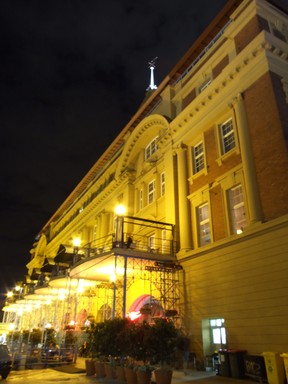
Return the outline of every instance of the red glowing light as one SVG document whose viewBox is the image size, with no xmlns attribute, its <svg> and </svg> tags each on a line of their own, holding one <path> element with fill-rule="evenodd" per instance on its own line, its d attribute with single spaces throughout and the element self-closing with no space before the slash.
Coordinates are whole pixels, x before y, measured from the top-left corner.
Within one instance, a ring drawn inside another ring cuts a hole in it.
<svg viewBox="0 0 288 384">
<path fill-rule="evenodd" d="M 132 311 L 131 313 L 130 311 L 127 315 L 127 317 L 131 319 L 133 321 L 134 321 L 140 317 L 141 315 L 140 311 Z"/>
</svg>

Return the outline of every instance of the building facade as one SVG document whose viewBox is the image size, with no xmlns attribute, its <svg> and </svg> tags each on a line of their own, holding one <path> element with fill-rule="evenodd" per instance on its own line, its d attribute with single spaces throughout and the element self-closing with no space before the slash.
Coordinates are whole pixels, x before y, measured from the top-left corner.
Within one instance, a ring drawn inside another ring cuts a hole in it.
<svg viewBox="0 0 288 384">
<path fill-rule="evenodd" d="M 107 318 L 128 316 L 151 321 L 158 316 L 169 316 L 190 337 L 190 348 L 200 358 L 224 347 L 243 349 L 256 354 L 265 351 L 286 351 L 288 347 L 287 317 L 288 271 L 288 181 L 286 176 L 288 163 L 288 10 L 282 2 L 259 0 L 233 0 L 228 3 L 158 87 L 150 93 L 133 117 L 42 229 L 31 251 L 31 260 L 27 265 L 28 275 L 20 300 L 5 307 L 5 322 L 14 322 L 19 330 L 35 326 L 44 327 L 48 322 L 60 331 L 71 323 L 79 330 L 90 320 L 100 321 Z M 126 210 L 119 213 L 116 207 Z"/>
</svg>

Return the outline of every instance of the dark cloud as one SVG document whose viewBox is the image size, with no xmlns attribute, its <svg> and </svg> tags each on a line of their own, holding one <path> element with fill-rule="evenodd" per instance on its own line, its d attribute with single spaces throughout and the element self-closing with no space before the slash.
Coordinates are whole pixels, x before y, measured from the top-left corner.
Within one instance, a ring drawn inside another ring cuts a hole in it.
<svg viewBox="0 0 288 384">
<path fill-rule="evenodd" d="M 158 84 L 170 71 L 207 25 L 223 7 L 226 1 L 195 0 L 167 1 L 108 0 L 100 2 L 93 0 L 26 0 L 3 0 L 1 4 L 0 21 L 0 124 L 1 128 L 0 153 L 1 168 L 0 255 L 0 286 L 11 285 L 15 279 L 21 279 L 26 272 L 25 266 L 29 260 L 29 251 L 38 232 L 133 115 L 144 98 L 149 81 L 148 61 L 158 56 L 155 77 Z"/>
</svg>

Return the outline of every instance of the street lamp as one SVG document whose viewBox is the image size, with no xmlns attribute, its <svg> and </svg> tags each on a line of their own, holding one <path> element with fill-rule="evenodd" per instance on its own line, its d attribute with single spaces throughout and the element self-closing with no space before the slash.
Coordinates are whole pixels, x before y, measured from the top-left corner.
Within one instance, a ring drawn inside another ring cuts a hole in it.
<svg viewBox="0 0 288 384">
<path fill-rule="evenodd" d="M 118 204 L 115 208 L 115 212 L 117 216 L 124 216 L 126 212 L 126 207 L 122 204 Z"/>
</svg>

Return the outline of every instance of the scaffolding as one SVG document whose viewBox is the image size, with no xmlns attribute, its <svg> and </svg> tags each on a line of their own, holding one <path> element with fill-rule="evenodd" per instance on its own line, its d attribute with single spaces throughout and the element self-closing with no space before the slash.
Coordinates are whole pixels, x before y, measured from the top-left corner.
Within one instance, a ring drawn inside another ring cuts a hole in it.
<svg viewBox="0 0 288 384">
<path fill-rule="evenodd" d="M 136 280 L 146 281 L 150 288 L 149 303 L 146 302 L 144 306 L 146 311 L 150 309 L 150 313 L 153 306 L 158 306 L 162 310 L 155 316 L 170 317 L 177 321 L 181 318 L 180 309 L 180 274 L 183 268 L 177 263 L 158 261 L 140 258 L 136 258 L 124 256 L 116 256 L 116 260 L 115 265 L 123 269 L 124 273 L 122 280 L 118 280 L 114 285 L 114 302 L 113 309 L 114 317 L 125 317 L 127 312 L 126 303 L 126 294 Z"/>
<path fill-rule="evenodd" d="M 176 263 L 159 262 L 155 262 L 154 266 L 147 266 L 146 269 L 150 273 L 151 289 L 151 297 L 154 298 L 160 302 L 164 311 L 164 317 L 172 317 L 176 321 L 181 320 L 180 303 L 180 274 L 183 270 L 182 266 Z"/>
</svg>

